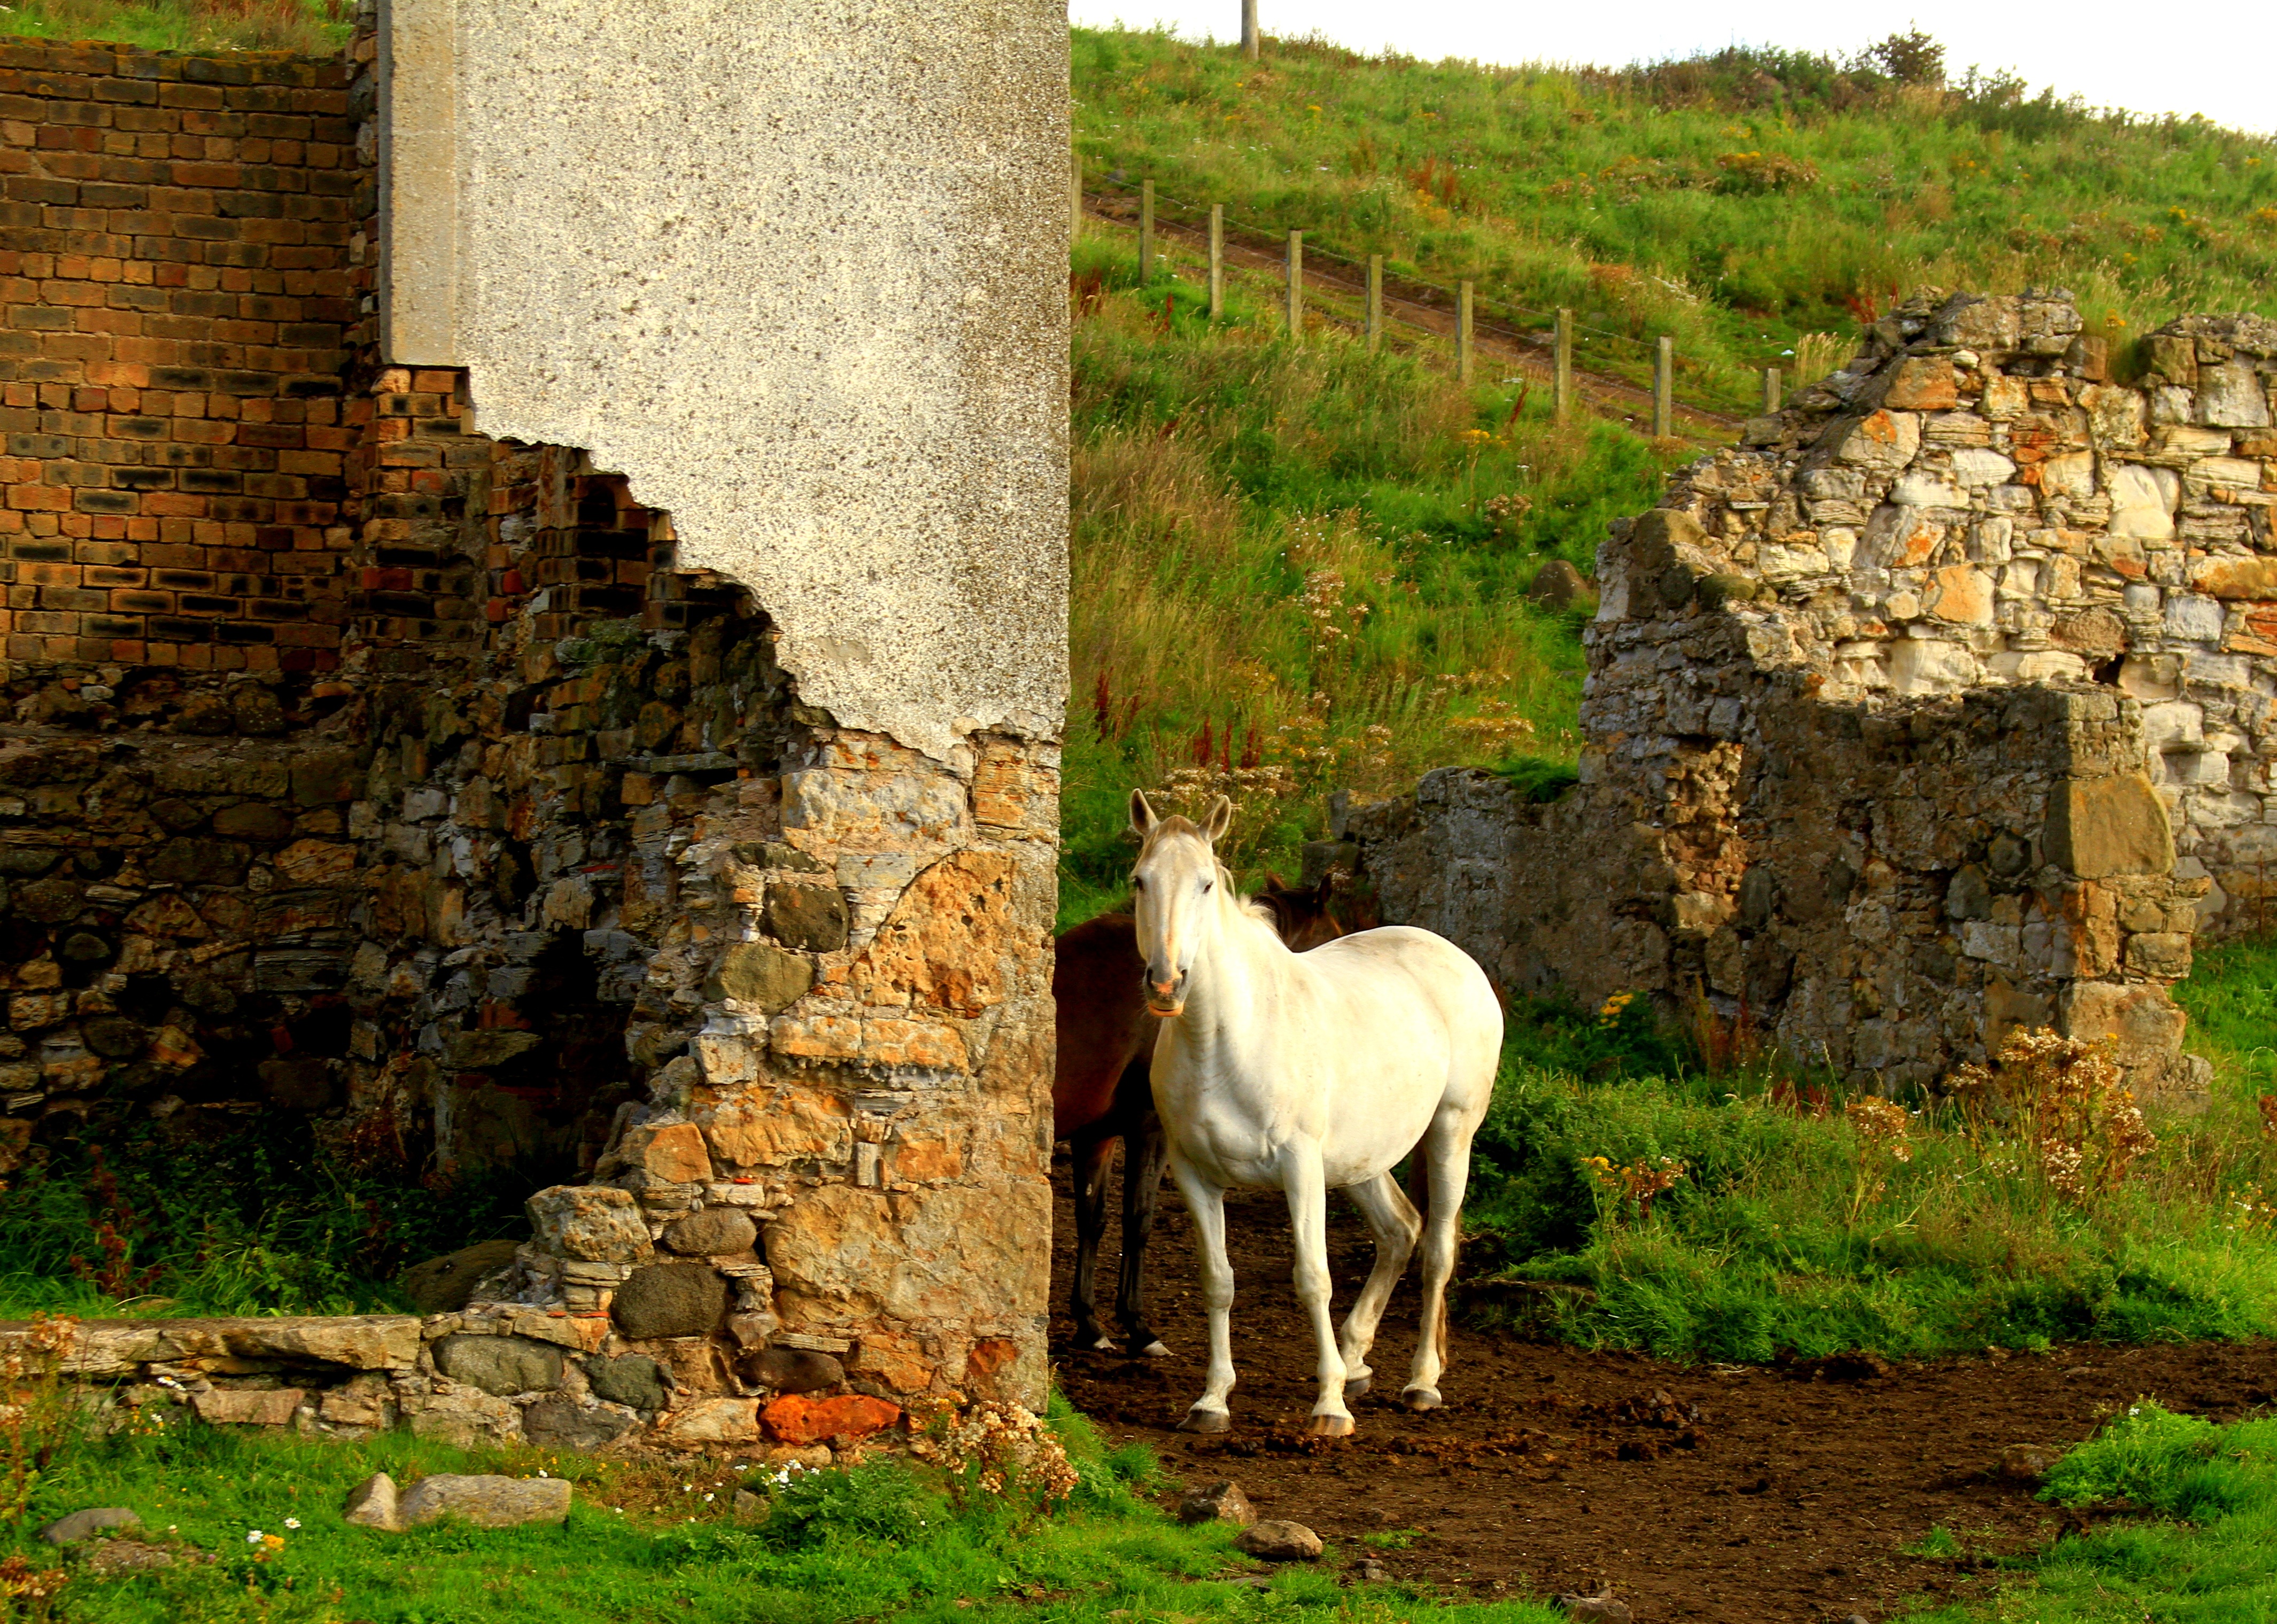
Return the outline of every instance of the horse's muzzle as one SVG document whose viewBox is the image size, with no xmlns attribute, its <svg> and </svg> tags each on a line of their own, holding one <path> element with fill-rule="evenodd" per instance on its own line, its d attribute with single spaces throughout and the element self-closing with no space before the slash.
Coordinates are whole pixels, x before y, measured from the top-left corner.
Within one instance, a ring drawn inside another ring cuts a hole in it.
<svg viewBox="0 0 2277 1624">
<path fill-rule="evenodd" d="M 1182 973 L 1173 980 L 1157 981 L 1149 975 L 1146 981 L 1145 996 L 1146 1007 L 1151 1013 L 1162 1018 L 1172 1018 L 1181 1013 L 1184 1006 L 1186 975 Z"/>
</svg>

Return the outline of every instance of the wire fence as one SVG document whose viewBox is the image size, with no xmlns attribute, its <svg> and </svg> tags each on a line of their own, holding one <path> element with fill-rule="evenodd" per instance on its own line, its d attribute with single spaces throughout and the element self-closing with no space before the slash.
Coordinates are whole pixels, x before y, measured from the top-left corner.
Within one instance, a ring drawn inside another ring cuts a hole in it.
<svg viewBox="0 0 2277 1624">
<path fill-rule="evenodd" d="M 1653 432 L 1670 435 L 1677 407 L 1729 426 L 1731 419 L 1778 407 L 1781 385 L 1779 368 L 1764 368 L 1760 403 L 1694 385 L 1680 393 L 1676 385 L 1681 363 L 1670 336 L 1646 340 L 1574 320 L 1571 311 L 1537 309 L 1505 298 L 1481 299 L 1470 281 L 1451 287 L 1388 269 L 1381 254 L 1363 261 L 1321 246 L 1308 232 L 1276 231 L 1238 219 L 1222 208 L 1167 196 L 1152 183 L 1085 173 L 1078 160 L 1071 177 L 1074 213 L 1081 219 L 1088 186 L 1137 205 L 1137 227 L 1142 277 L 1151 275 L 1160 227 L 1167 224 L 1210 239 L 1215 301 L 1224 268 L 1220 244 L 1283 254 L 1288 320 L 1300 331 L 1306 287 L 1305 273 L 1324 262 L 1343 271 L 1328 278 L 1366 292 L 1365 323 L 1372 343 L 1385 321 L 1452 343 L 1455 371 L 1468 379 L 1480 338 L 1523 352 L 1534 351 L 1550 366 L 1558 413 L 1570 411 L 1575 370 L 1652 392 Z M 1412 308 L 1443 317 L 1443 325 L 1409 315 Z"/>
</svg>

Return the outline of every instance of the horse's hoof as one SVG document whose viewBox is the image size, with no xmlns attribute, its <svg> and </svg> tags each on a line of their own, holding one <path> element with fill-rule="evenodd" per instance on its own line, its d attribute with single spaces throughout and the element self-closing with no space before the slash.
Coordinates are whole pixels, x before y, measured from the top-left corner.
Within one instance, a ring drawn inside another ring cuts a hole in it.
<svg viewBox="0 0 2277 1624">
<path fill-rule="evenodd" d="M 1367 1395 L 1372 1390 L 1372 1375 L 1348 1378 L 1344 1385 L 1344 1395 L 1348 1400 Z"/>
<path fill-rule="evenodd" d="M 1308 1438 L 1325 1438 L 1352 1436 L 1355 1430 L 1355 1423 L 1350 1415 L 1316 1415 L 1311 1418 L 1306 1434 Z"/>
<path fill-rule="evenodd" d="M 1441 1408 L 1443 1400 L 1437 1389 L 1427 1387 L 1409 1387 L 1402 1393 L 1402 1402 L 1412 1411 L 1420 1412 Z"/>
<path fill-rule="evenodd" d="M 1192 1409 L 1177 1425 L 1177 1430 L 1199 1434 L 1217 1434 L 1230 1431 L 1230 1412 L 1220 1410 L 1206 1410 L 1198 1407 Z"/>
<path fill-rule="evenodd" d="M 1143 1347 L 1138 1350 L 1138 1356 L 1144 1358 L 1165 1358 L 1169 1356 L 1169 1350 L 1158 1339 L 1150 1341 Z"/>
<path fill-rule="evenodd" d="M 1111 1337 L 1102 1333 L 1089 1342 L 1088 1347 L 1093 1351 L 1111 1352 L 1116 1351 L 1117 1345 Z"/>
</svg>

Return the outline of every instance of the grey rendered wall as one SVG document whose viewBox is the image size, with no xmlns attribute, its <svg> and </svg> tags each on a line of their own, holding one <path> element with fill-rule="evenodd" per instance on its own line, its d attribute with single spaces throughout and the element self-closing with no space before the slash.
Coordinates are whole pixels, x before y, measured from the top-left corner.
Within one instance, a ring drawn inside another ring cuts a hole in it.
<svg viewBox="0 0 2277 1624">
<path fill-rule="evenodd" d="M 478 430 L 493 437 L 578 446 L 673 520 L 682 567 L 718 571 L 748 586 L 781 628 L 781 656 L 807 704 L 948 762 L 975 729 L 1056 738 L 1065 692 L 1066 370 L 1064 223 L 1068 127 L 1066 21 L 1057 0 L 894 0 L 855 9 L 821 0 L 651 0 L 621 7 L 574 0 L 388 0 L 382 19 L 385 252 L 381 315 L 389 362 L 469 368 Z"/>
</svg>

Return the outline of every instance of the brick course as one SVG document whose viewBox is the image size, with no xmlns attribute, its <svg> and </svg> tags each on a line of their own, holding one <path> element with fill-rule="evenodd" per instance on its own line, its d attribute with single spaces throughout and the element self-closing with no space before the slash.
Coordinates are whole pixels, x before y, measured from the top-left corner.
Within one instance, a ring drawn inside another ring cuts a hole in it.
<svg viewBox="0 0 2277 1624">
<path fill-rule="evenodd" d="M 336 667 L 348 607 L 344 565 L 350 544 L 344 376 L 360 310 L 351 241 L 365 179 L 349 118 L 349 62 L 259 52 L 212 60 L 99 45 L 0 42 L 0 646 L 11 660 L 179 667 L 187 672 L 322 672 Z"/>
</svg>

